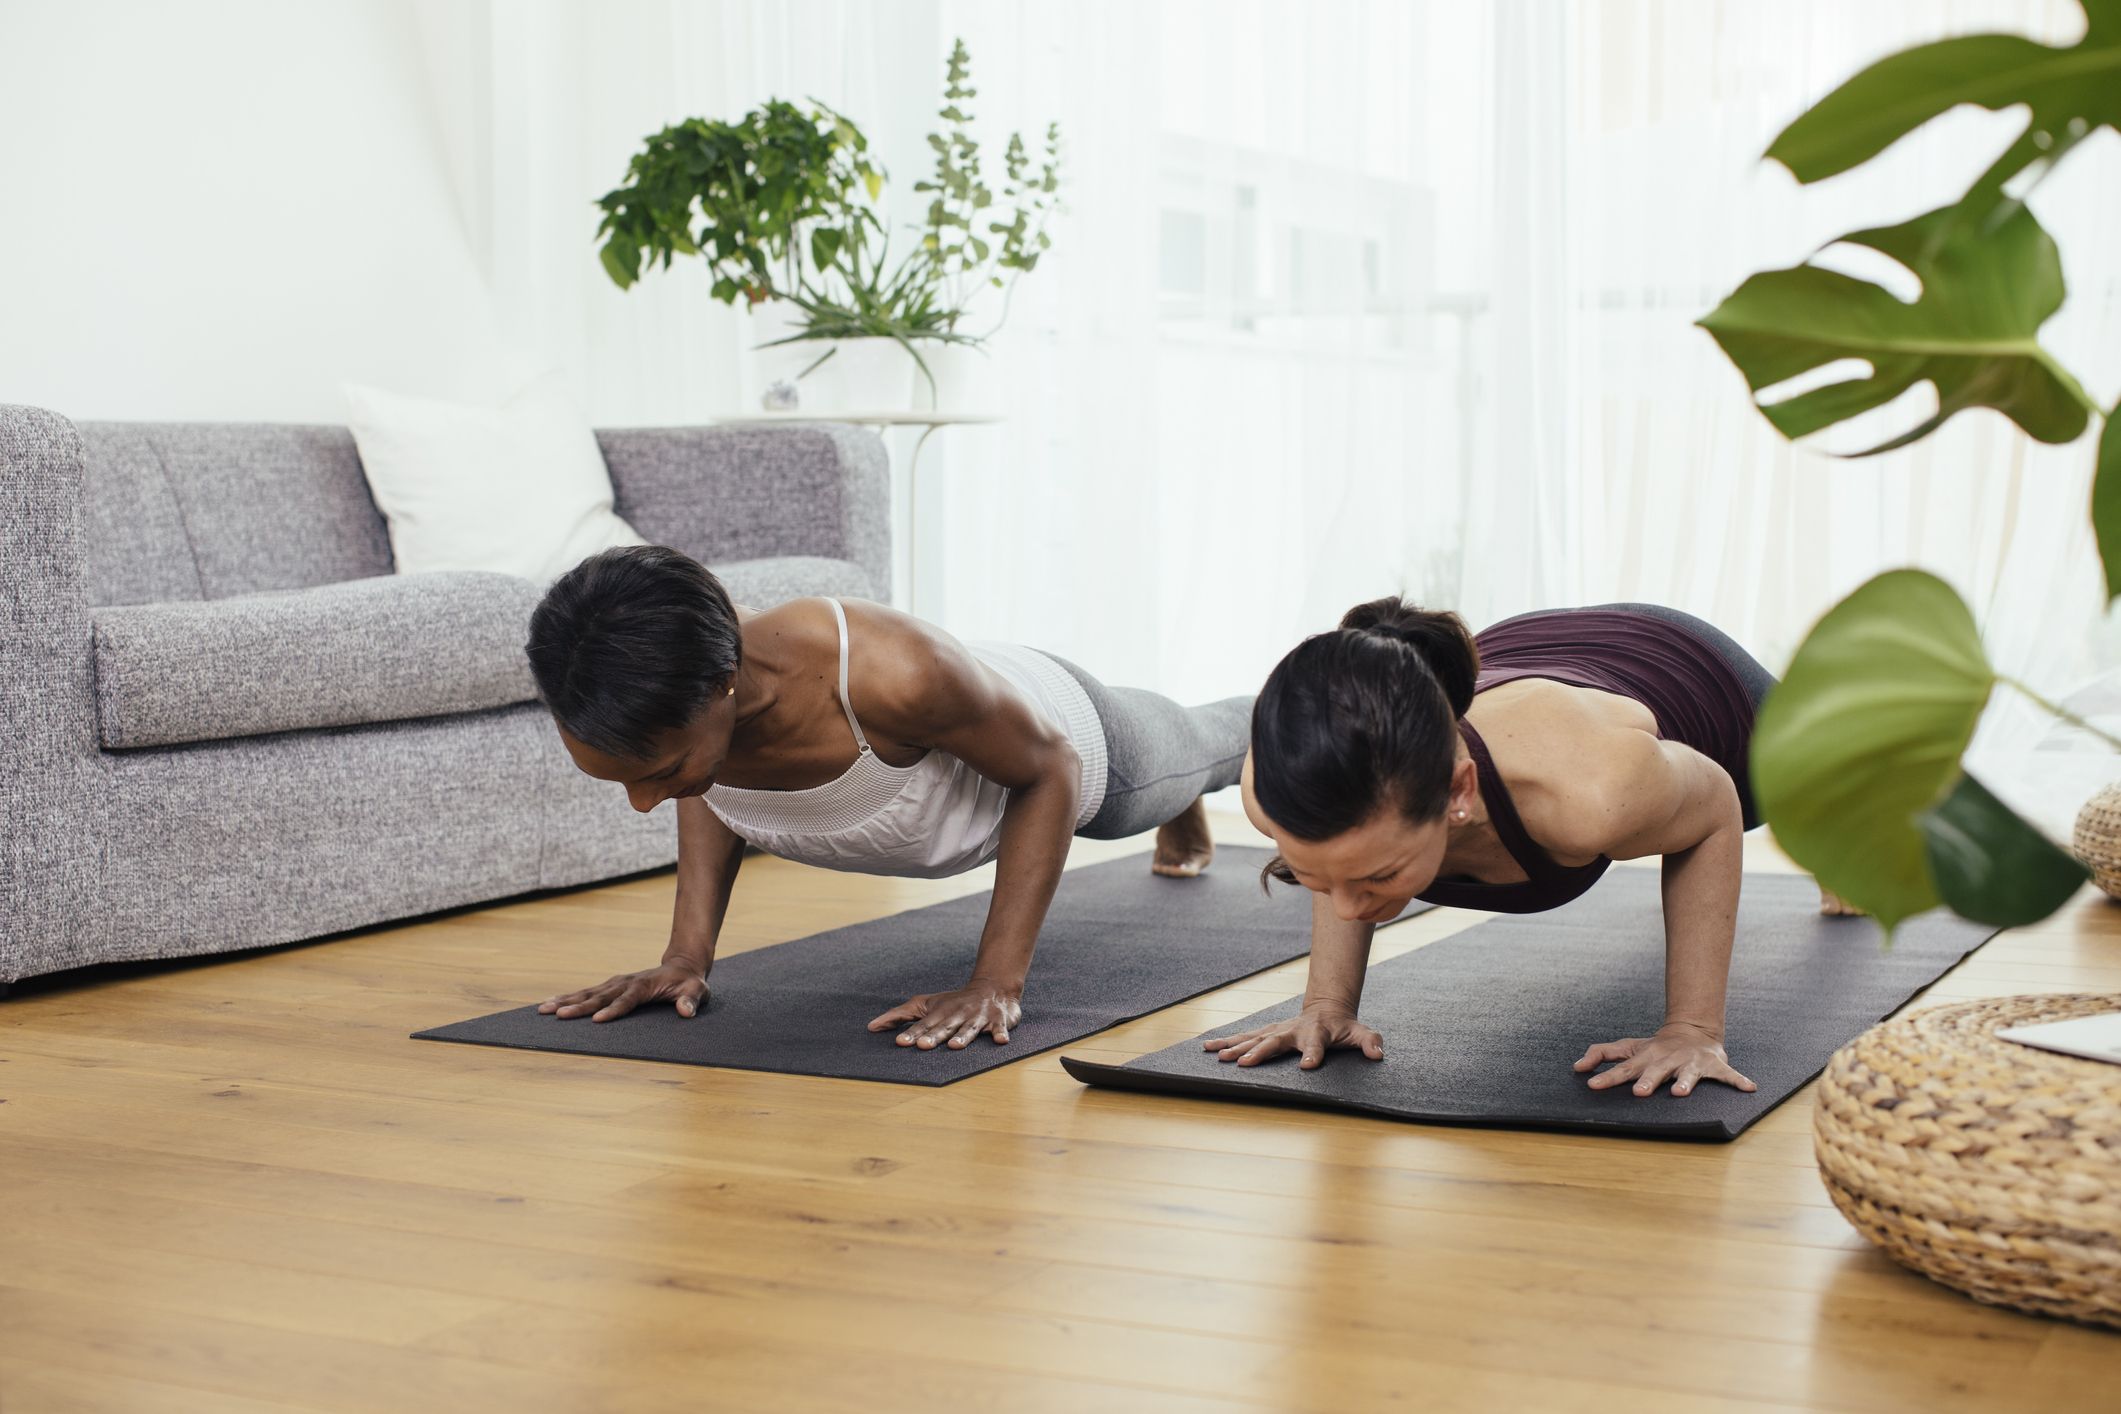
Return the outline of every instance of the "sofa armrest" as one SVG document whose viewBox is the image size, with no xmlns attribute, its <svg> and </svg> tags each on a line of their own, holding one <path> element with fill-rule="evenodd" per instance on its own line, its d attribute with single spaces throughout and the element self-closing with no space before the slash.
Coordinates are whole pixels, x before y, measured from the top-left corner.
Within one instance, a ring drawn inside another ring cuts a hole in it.
<svg viewBox="0 0 2121 1414">
<path fill-rule="evenodd" d="M 0 724 L 0 807 L 8 822 L 0 834 L 0 983 L 74 964 L 83 954 L 99 870 L 95 813 L 100 798 L 82 526 L 83 451 L 73 424 L 43 409 L 0 404 Z"/>
<path fill-rule="evenodd" d="M 802 423 L 789 425 L 606 430 L 596 433 L 612 477 L 617 509 L 646 540 L 674 547 L 708 564 L 796 555 L 848 560 L 864 569 L 879 600 L 888 600 L 891 584 L 889 461 L 879 436 L 839 423 Z"/>
</svg>

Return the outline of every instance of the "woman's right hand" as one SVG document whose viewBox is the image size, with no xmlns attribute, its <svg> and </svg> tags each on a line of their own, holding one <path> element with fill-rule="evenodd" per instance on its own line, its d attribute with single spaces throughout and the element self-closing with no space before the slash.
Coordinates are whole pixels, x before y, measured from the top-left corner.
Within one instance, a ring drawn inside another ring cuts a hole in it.
<svg viewBox="0 0 2121 1414">
<path fill-rule="evenodd" d="M 1300 1052 L 1300 1069 L 1318 1069 L 1330 1049 L 1359 1049 L 1365 1057 L 1376 1062 L 1383 1059 L 1382 1035 L 1360 1022 L 1352 1011 L 1334 1004 L 1306 1006 L 1296 1017 L 1229 1036 L 1205 1040 L 1204 1049 L 1217 1052 L 1219 1061 L 1235 1061 L 1241 1066 L 1251 1066 L 1290 1051 Z"/>
<path fill-rule="evenodd" d="M 648 1002 L 671 1000 L 682 1017 L 693 1017 L 710 995 L 704 968 L 695 963 L 667 960 L 655 968 L 639 972 L 614 976 L 599 984 L 545 1000 L 538 1005 L 538 1012 L 568 1020 L 587 1014 L 598 1023 L 617 1019 Z"/>
</svg>

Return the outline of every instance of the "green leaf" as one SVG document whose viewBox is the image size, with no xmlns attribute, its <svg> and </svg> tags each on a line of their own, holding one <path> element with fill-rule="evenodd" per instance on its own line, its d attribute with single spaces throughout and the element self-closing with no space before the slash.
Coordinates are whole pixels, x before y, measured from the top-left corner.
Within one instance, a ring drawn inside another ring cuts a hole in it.
<svg viewBox="0 0 2121 1414">
<path fill-rule="evenodd" d="M 1862 163 L 1939 114 L 1964 103 L 1997 110 L 2024 103 L 2030 110 L 2029 131 L 2048 133 L 2050 142 L 2059 140 L 2073 124 L 2121 126 L 2121 6 L 2100 0 L 2086 6 L 2089 22 L 2085 39 L 2070 48 L 2048 47 L 2015 35 L 1989 34 L 1954 38 L 1893 54 L 1856 74 L 1794 121 L 1772 143 L 1765 156 L 1783 163 L 1802 182 L 1815 182 Z"/>
<path fill-rule="evenodd" d="M 2097 546 L 2104 566 L 2110 602 L 2121 593 L 2121 403 L 2107 414 L 2099 446 L 2092 493 L 2092 518 Z"/>
<path fill-rule="evenodd" d="M 1960 776 L 1960 760 L 1995 682 L 1970 611 L 1946 583 L 1919 570 L 1899 570 L 1875 577 L 1837 605 L 1814 627 L 1759 715 L 1752 742 L 1751 767 L 1755 798 L 1781 846 L 1828 889 L 1878 917 L 1887 928 L 1940 902 L 1918 818 L 1938 803 Z"/>
<path fill-rule="evenodd" d="M 821 272 L 831 267 L 844 239 L 843 232 L 836 228 L 827 226 L 820 226 L 813 229 L 811 236 L 811 253 L 814 264 Z"/>
<path fill-rule="evenodd" d="M 1885 404 L 1924 379 L 1936 388 L 1939 407 L 1925 423 L 1860 455 L 1889 450 L 1917 439 L 1968 407 L 1989 407 L 2001 412 L 2038 440 L 2063 444 L 2081 434 L 2095 405 L 2081 387 L 2037 342 L 2037 331 L 2062 303 L 2065 291 L 2058 251 L 2030 211 L 2020 206 L 1992 228 L 1953 220 L 1954 208 L 1940 208 L 1899 226 L 1856 232 L 1842 239 L 1899 260 L 1923 282 L 1920 298 L 1907 304 L 1876 284 L 1808 264 L 1753 275 L 1700 322 L 1743 374 L 1765 416 L 1792 440 Z M 1871 372 L 1767 404 L 1757 394 L 1843 358 L 1867 361 Z"/>
<path fill-rule="evenodd" d="M 893 237 L 876 211 L 887 176 L 867 155 L 869 144 L 857 125 L 813 98 L 805 108 L 774 98 L 731 122 L 688 118 L 648 137 L 626 165 L 626 184 L 600 197 L 599 256 L 614 279 L 629 285 L 639 279 L 642 256 L 667 268 L 678 255 L 698 255 L 707 265 L 718 300 L 783 298 L 802 314 L 802 338 L 954 337 L 967 292 L 953 285 L 953 276 L 987 274 L 972 258 L 971 215 L 993 201 L 980 173 L 980 144 L 963 127 L 970 119 L 969 55 L 958 45 L 942 133 L 929 139 L 936 156 L 935 175 L 915 190 L 933 198 L 931 223 L 913 228 L 918 246 L 893 256 Z"/>
<path fill-rule="evenodd" d="M 1919 817 L 1928 865 L 1943 901 L 1961 916 L 2001 927 L 2022 926 L 2049 916 L 2074 894 L 2088 877 L 2088 869 L 2016 815 L 1973 777 L 1962 774 L 1949 795 Z"/>
</svg>

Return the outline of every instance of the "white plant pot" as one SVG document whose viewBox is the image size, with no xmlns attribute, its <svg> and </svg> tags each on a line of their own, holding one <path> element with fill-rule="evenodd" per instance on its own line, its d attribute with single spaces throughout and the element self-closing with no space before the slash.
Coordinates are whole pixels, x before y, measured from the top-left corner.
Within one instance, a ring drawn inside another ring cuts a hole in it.
<svg viewBox="0 0 2121 1414">
<path fill-rule="evenodd" d="M 746 353 L 741 362 L 741 408 L 748 413 L 762 410 L 766 390 L 776 382 L 796 383 L 804 369 L 824 353 L 824 344 L 808 341 L 765 347 L 800 331 L 800 311 L 778 299 L 752 309 L 747 316 Z"/>
<path fill-rule="evenodd" d="M 887 337 L 776 343 L 802 330 L 800 310 L 776 300 L 751 314 L 750 349 L 743 366 L 742 405 L 748 410 L 761 409 L 767 388 L 778 382 L 792 383 L 797 393 L 796 412 L 818 416 L 938 411 L 979 413 L 990 409 L 994 384 L 991 360 L 983 350 L 971 346 L 923 340 L 913 342 L 929 372 L 926 376 L 905 345 Z"/>
<path fill-rule="evenodd" d="M 992 411 L 995 399 L 995 381 L 992 358 L 981 347 L 952 343 L 922 342 L 916 344 L 933 378 L 933 385 L 916 370 L 914 405 L 917 410 L 956 413 L 982 413 Z"/>
<path fill-rule="evenodd" d="M 801 411 L 818 415 L 896 413 L 912 410 L 918 368 L 904 346 L 890 338 L 876 337 L 833 341 L 809 341 L 797 346 L 807 351 L 813 360 L 832 352 L 797 383 Z"/>
</svg>

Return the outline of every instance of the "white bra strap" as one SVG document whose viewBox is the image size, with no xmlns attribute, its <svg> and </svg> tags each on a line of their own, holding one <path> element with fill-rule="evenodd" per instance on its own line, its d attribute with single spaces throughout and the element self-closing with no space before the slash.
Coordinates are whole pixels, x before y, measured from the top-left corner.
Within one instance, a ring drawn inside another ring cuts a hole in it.
<svg viewBox="0 0 2121 1414">
<path fill-rule="evenodd" d="M 839 638 L 839 672 L 838 693 L 845 715 L 861 754 L 868 755 L 871 749 L 853 711 L 848 690 L 849 664 L 849 634 L 847 621 L 842 604 L 835 598 L 828 599 L 837 622 Z"/>
</svg>

